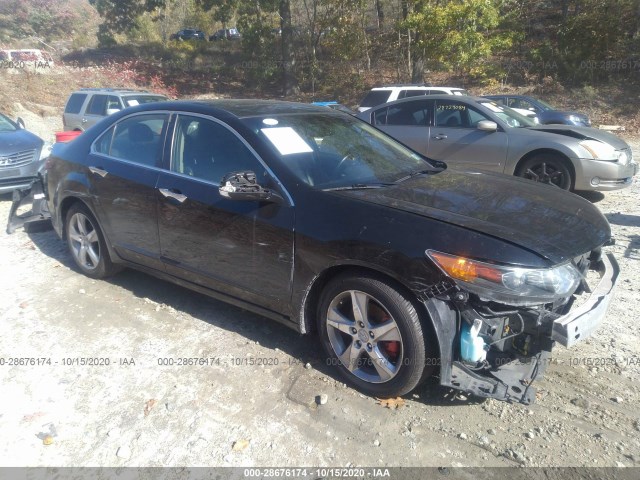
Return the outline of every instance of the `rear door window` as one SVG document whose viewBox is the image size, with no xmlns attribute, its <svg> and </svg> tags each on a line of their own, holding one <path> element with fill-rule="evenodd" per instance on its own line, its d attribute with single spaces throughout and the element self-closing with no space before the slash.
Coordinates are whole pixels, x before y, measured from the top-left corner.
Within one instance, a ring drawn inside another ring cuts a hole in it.
<svg viewBox="0 0 640 480">
<path fill-rule="evenodd" d="M 109 150 L 109 156 L 147 166 L 159 167 L 163 141 L 167 125 L 168 115 L 164 114 L 143 114 L 128 118 L 120 122 L 116 126 Z M 104 147 L 101 141 L 94 147 L 106 148 L 106 138 Z"/>
<path fill-rule="evenodd" d="M 69 99 L 65 108 L 65 113 L 76 114 L 80 113 L 83 104 L 88 94 L 78 93 L 73 93 Z"/>
<path fill-rule="evenodd" d="M 425 100 L 421 101 L 413 101 L 390 107 L 388 109 L 386 116 L 386 125 L 393 126 L 427 126 L 429 116 L 428 112 L 429 102 Z"/>
<path fill-rule="evenodd" d="M 93 95 L 86 110 L 86 115 L 90 115 L 105 116 L 106 112 L 107 95 Z"/>
</svg>

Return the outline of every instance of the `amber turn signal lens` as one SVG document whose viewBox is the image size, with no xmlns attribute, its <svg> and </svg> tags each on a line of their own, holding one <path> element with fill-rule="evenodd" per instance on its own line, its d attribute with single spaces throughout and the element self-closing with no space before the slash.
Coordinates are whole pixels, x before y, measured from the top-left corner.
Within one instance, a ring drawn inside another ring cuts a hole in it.
<svg viewBox="0 0 640 480">
<path fill-rule="evenodd" d="M 467 282 L 471 282 L 476 279 L 480 278 L 497 283 L 501 283 L 503 273 L 499 270 L 463 257 L 449 255 L 438 252 L 431 251 L 430 255 L 437 263 L 444 272 L 452 278 Z"/>
</svg>

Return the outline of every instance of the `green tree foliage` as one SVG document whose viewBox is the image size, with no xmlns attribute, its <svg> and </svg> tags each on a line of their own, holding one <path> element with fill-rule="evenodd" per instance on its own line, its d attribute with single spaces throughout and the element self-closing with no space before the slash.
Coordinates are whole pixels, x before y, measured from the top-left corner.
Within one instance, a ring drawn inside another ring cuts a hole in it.
<svg viewBox="0 0 640 480">
<path fill-rule="evenodd" d="M 415 32 L 414 59 L 424 59 L 428 64 L 467 74 L 483 74 L 481 65 L 497 50 L 508 48 L 512 42 L 511 32 L 505 32 L 498 29 L 501 19 L 501 1 L 489 0 L 462 0 L 434 1 L 422 0 L 414 4 L 413 9 L 401 25 Z"/>
<path fill-rule="evenodd" d="M 102 44 L 109 44 L 114 43 L 114 35 L 120 33 L 125 33 L 137 26 L 136 22 L 144 12 L 150 12 L 154 10 L 165 6 L 165 0 L 90 0 L 90 3 L 95 6 L 103 21 L 99 28 L 98 39 Z"/>
</svg>

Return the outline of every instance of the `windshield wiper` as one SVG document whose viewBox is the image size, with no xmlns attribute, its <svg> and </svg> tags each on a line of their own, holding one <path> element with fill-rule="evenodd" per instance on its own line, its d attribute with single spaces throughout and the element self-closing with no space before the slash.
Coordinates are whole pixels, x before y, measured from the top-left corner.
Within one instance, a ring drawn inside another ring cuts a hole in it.
<svg viewBox="0 0 640 480">
<path fill-rule="evenodd" d="M 322 191 L 334 191 L 349 190 L 372 189 L 381 188 L 391 186 L 395 184 L 395 182 L 391 183 L 386 183 L 380 182 L 382 183 L 372 183 L 368 184 L 362 183 L 355 184 L 348 186 L 335 187 L 331 188 L 326 188 Z"/>
<path fill-rule="evenodd" d="M 426 174 L 431 174 L 437 172 L 434 170 L 428 170 L 424 169 L 426 170 L 420 170 L 414 171 L 405 176 L 400 178 L 393 182 L 394 184 L 398 184 L 403 182 L 411 178 L 421 175 Z"/>
</svg>

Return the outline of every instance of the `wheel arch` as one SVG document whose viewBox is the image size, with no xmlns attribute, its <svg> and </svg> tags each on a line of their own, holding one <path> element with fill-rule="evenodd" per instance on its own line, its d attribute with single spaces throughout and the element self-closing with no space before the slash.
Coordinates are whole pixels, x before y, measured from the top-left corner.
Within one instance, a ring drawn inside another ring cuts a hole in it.
<svg viewBox="0 0 640 480">
<path fill-rule="evenodd" d="M 81 197 L 72 195 L 64 198 L 60 203 L 58 208 L 61 222 L 61 230 L 62 238 L 65 239 L 67 232 L 66 220 L 67 214 L 71 207 L 76 204 L 81 204 L 85 207 L 92 213 L 93 217 L 97 219 L 95 213 L 91 207 L 87 202 L 83 201 Z M 102 228 L 101 224 L 100 226 L 101 230 Z"/>
<path fill-rule="evenodd" d="M 423 302 L 418 298 L 418 294 L 407 285 L 397 278 L 384 271 L 367 266 L 351 264 L 330 266 L 314 279 L 307 291 L 300 310 L 299 329 L 302 334 L 316 333 L 316 315 L 322 292 L 329 282 L 341 275 L 349 274 L 369 276 L 385 282 L 404 295 L 411 301 L 418 314 L 426 334 L 433 339 L 432 343 L 437 350 L 437 355 L 440 356 L 440 348 L 435 328 L 435 324 Z"/>
<path fill-rule="evenodd" d="M 92 207 L 89 202 L 85 201 L 82 196 L 73 195 L 69 195 L 62 200 L 58 208 L 60 217 L 61 233 L 61 238 L 66 241 L 66 219 L 69 209 L 76 204 L 80 204 L 86 208 L 91 214 L 98 225 L 102 234 L 111 259 L 117 262 L 119 257 L 113 248 L 103 225 L 100 221 L 98 216 Z"/>
<path fill-rule="evenodd" d="M 556 149 L 550 148 L 538 148 L 527 153 L 519 159 L 514 169 L 513 176 L 519 176 L 522 165 L 529 159 L 539 155 L 547 154 L 557 156 L 568 168 L 571 174 L 571 189 L 575 185 L 576 175 L 576 170 L 570 158 L 564 153 Z"/>
</svg>

